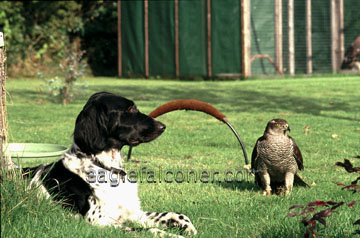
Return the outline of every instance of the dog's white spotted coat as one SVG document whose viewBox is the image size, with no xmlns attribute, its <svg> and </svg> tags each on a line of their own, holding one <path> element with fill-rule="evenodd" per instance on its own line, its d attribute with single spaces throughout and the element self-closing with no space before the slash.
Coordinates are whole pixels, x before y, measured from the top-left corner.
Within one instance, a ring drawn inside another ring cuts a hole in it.
<svg viewBox="0 0 360 238">
<path fill-rule="evenodd" d="M 165 125 L 146 115 L 139 112 L 133 102 L 125 98 L 106 92 L 100 92 L 91 96 L 76 120 L 74 135 L 74 141 L 71 148 L 63 154 L 61 160 L 52 164 L 26 169 L 35 173 L 29 186 L 40 188 L 45 197 L 51 197 L 57 200 L 65 200 L 69 202 L 65 205 L 72 206 L 76 212 L 83 215 L 89 223 L 101 226 L 116 226 L 128 231 L 137 230 L 126 226 L 127 222 L 138 224 L 143 228 L 159 236 L 182 237 L 178 235 L 168 233 L 158 228 L 163 227 L 176 227 L 189 234 L 196 234 L 197 231 L 187 216 L 173 212 L 142 212 L 138 191 L 138 184 L 129 182 L 124 170 L 122 157 L 120 151 L 123 145 L 144 143 L 156 139 L 165 129 Z M 109 176 L 115 173 L 117 182 L 115 184 L 110 181 Z M 99 177 L 101 171 L 102 177 Z"/>
<path fill-rule="evenodd" d="M 68 170 L 78 175 L 92 187 L 93 191 L 93 195 L 89 196 L 90 208 L 85 216 L 86 221 L 92 224 L 103 226 L 107 226 L 112 225 L 124 228 L 126 230 L 131 231 L 131 228 L 126 227 L 125 222 L 132 222 L 140 225 L 149 231 L 159 236 L 182 237 L 182 236 L 171 234 L 161 230 L 155 227 L 178 227 L 191 234 L 198 233 L 188 217 L 182 214 L 171 212 L 165 212 L 161 213 L 153 212 L 146 212 L 142 211 L 138 194 L 138 184 L 129 182 L 126 175 L 124 177 L 118 176 L 117 178 L 119 181 L 117 185 L 112 187 L 108 178 L 111 170 L 100 167 L 94 162 L 95 158 L 107 167 L 111 168 L 122 169 L 122 164 L 123 160 L 119 151 L 112 150 L 98 154 L 95 157 L 91 156 L 79 159 L 75 154 L 71 154 L 71 148 L 67 153 L 63 154 L 61 161 Z M 50 196 L 46 189 L 40 182 L 41 168 L 36 173 L 30 184 L 32 186 L 38 186 L 48 199 Z M 88 182 L 89 170 L 98 171 L 105 171 L 105 178 L 106 182 L 100 182 L 98 178 L 93 182 Z"/>
</svg>

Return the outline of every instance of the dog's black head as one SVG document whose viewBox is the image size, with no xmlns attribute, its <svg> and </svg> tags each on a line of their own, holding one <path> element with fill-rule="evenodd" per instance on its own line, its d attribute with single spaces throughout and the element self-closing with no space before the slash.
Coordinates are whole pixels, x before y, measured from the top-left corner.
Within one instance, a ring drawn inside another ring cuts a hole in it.
<svg viewBox="0 0 360 238">
<path fill-rule="evenodd" d="M 130 145 L 135 146 L 141 143 L 151 141 L 158 137 L 166 128 L 164 124 L 138 111 L 134 103 L 126 98 L 106 92 L 100 92 L 91 96 L 76 120 L 74 135 L 74 141 L 81 151 L 87 154 L 96 154 L 102 151 L 106 151 L 110 149 L 120 149 L 125 145 Z"/>
</svg>

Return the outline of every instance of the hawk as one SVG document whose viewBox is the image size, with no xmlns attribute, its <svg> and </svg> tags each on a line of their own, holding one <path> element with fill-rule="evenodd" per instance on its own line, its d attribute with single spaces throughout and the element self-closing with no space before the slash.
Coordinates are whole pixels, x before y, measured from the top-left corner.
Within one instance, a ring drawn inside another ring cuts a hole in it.
<svg viewBox="0 0 360 238">
<path fill-rule="evenodd" d="M 255 174 L 255 183 L 265 188 L 263 195 L 270 195 L 272 189 L 278 188 L 280 186 L 285 185 L 285 193 L 288 194 L 291 190 L 294 183 L 301 186 L 308 186 L 299 176 L 297 173 L 298 170 L 303 170 L 303 159 L 299 148 L 296 144 L 292 137 L 287 134 L 290 128 L 286 120 L 282 119 L 274 119 L 269 121 L 264 131 L 264 135 L 257 140 L 252 153 L 251 166 L 252 170 Z"/>
</svg>

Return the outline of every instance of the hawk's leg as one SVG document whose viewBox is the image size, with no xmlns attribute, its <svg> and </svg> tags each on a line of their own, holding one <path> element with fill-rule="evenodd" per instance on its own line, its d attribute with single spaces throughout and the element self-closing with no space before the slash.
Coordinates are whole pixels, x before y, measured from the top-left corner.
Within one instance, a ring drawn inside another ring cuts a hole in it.
<svg viewBox="0 0 360 238">
<path fill-rule="evenodd" d="M 285 186 L 286 188 L 285 195 L 288 195 L 291 191 L 293 186 L 294 178 L 294 173 L 290 172 L 287 172 L 285 175 Z"/>
<path fill-rule="evenodd" d="M 262 194 L 265 195 L 271 195 L 270 177 L 269 173 L 266 171 L 265 170 L 261 176 L 262 182 L 265 188 L 265 189 Z"/>
</svg>

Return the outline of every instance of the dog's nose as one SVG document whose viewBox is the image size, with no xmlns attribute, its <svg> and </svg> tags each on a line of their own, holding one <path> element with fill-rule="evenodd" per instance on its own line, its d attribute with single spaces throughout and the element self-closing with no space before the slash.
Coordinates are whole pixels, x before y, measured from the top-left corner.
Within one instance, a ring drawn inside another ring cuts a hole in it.
<svg viewBox="0 0 360 238">
<path fill-rule="evenodd" d="M 162 132 L 166 129 L 166 127 L 163 123 L 159 122 L 158 121 L 158 126 L 157 124 L 158 129 Z"/>
</svg>

